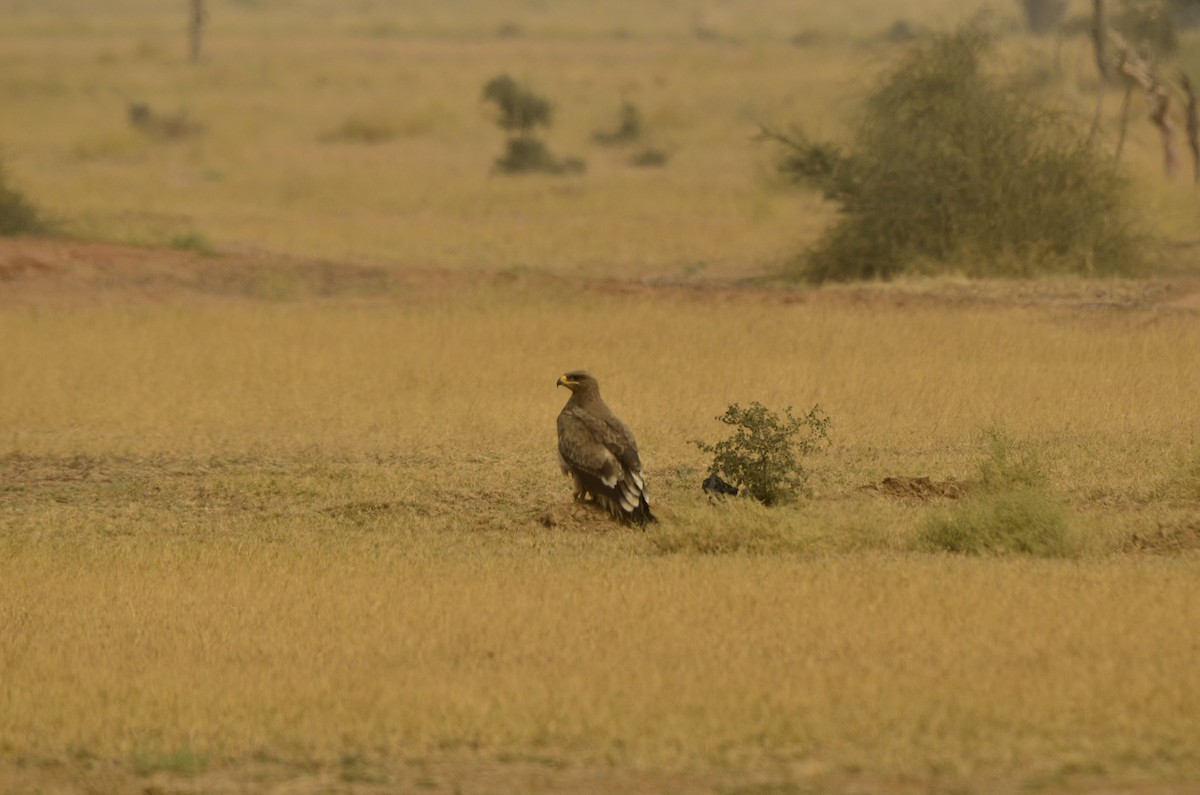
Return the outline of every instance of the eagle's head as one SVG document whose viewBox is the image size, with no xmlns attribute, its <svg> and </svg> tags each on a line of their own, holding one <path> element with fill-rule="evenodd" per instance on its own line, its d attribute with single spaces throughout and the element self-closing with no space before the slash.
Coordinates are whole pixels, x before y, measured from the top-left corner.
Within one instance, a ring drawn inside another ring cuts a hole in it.
<svg viewBox="0 0 1200 795">
<path fill-rule="evenodd" d="M 582 370 L 575 370 L 564 374 L 558 378 L 556 386 L 565 386 L 574 393 L 579 392 L 593 390 L 598 390 L 598 383 L 594 377 L 586 371 Z"/>
</svg>

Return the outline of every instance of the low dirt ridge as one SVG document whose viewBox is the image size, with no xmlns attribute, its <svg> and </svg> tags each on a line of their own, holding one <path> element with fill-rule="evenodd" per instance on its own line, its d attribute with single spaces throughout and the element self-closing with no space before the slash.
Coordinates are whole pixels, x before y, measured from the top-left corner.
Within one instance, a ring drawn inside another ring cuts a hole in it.
<svg viewBox="0 0 1200 795">
<path fill-rule="evenodd" d="M 992 307 L 1043 307 L 1073 310 L 1106 309 L 1200 312 L 1200 277 L 1181 275 L 1139 280 L 1054 279 L 1027 281 L 944 279 L 801 288 L 766 277 L 754 280 L 623 280 L 578 278 L 526 270 L 475 271 L 401 267 L 386 264 L 334 262 L 247 247 L 206 254 L 186 250 L 56 238 L 20 237 L 0 239 L 0 306 L 44 305 L 59 306 L 147 302 L 154 303 L 236 298 L 271 301 L 309 299 L 402 300 L 419 295 L 444 293 L 479 284 L 520 284 L 593 290 L 603 294 L 641 294 L 670 299 L 714 299 L 873 307 L 971 306 Z"/>
</svg>

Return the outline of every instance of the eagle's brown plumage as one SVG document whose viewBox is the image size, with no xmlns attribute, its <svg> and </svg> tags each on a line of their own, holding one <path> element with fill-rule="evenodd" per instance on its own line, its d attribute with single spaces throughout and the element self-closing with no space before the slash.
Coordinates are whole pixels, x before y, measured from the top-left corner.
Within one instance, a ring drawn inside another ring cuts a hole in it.
<svg viewBox="0 0 1200 795">
<path fill-rule="evenodd" d="M 655 520 L 651 512 L 636 441 L 631 431 L 609 408 L 601 398 L 597 380 L 587 372 L 580 370 L 567 373 L 558 379 L 557 385 L 566 387 L 573 393 L 557 418 L 559 460 L 563 471 L 573 477 L 576 500 L 582 500 L 589 495 L 616 517 L 641 525 Z"/>
</svg>

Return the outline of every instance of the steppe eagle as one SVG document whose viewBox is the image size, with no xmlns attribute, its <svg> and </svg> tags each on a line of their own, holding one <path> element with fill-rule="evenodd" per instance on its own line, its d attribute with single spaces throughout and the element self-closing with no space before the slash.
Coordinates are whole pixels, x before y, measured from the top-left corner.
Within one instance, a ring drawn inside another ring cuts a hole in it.
<svg viewBox="0 0 1200 795">
<path fill-rule="evenodd" d="M 559 461 L 564 474 L 570 474 L 574 483 L 576 500 L 583 500 L 589 495 L 615 517 L 640 525 L 657 520 L 651 513 L 636 440 L 631 431 L 609 408 L 601 398 L 597 381 L 589 372 L 577 370 L 562 375 L 557 381 L 557 386 L 565 386 L 573 393 L 557 418 Z"/>
</svg>

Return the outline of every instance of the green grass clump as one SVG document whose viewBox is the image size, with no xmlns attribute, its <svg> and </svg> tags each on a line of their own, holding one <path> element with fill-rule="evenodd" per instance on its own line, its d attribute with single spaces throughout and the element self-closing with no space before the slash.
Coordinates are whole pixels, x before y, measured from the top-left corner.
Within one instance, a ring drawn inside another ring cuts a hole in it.
<svg viewBox="0 0 1200 795">
<path fill-rule="evenodd" d="M 1014 553 L 1045 557 L 1068 557 L 1076 553 L 1076 547 L 1070 534 L 1065 510 L 1061 503 L 1042 489 L 1026 487 L 985 493 L 967 498 L 950 512 L 935 514 L 920 531 L 920 543 L 927 549 L 979 555 Z"/>
<path fill-rule="evenodd" d="M 1022 277 L 1055 272 L 1101 275 L 1129 274 L 1138 268 L 1141 248 L 1126 205 L 1125 186 L 1090 135 L 1087 121 L 1056 111 L 1029 90 L 993 75 L 985 65 L 991 37 L 974 27 L 921 40 L 868 98 L 858 134 L 844 156 L 832 147 L 796 151 L 807 177 L 815 154 L 838 154 L 823 185 L 827 197 L 841 205 L 842 215 L 799 266 L 797 275 L 814 282 L 888 278 L 907 273 L 963 272 L 975 277 Z"/>
<path fill-rule="evenodd" d="M 1071 529 L 1066 508 L 1049 490 L 1047 480 L 1035 450 L 999 429 L 993 428 L 984 432 L 984 454 L 979 464 L 978 476 L 967 496 L 952 509 L 932 514 L 918 532 L 917 547 L 928 550 L 979 555 L 1002 554 L 1023 554 L 1041 557 L 1072 557 L 1080 552 L 1078 539 Z"/>
</svg>

